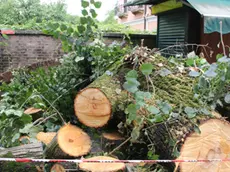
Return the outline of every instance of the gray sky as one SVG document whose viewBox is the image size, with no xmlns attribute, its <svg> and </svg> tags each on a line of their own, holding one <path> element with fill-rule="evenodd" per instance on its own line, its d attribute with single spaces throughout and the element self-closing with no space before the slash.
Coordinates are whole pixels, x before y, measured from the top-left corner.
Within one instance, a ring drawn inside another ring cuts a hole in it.
<svg viewBox="0 0 230 172">
<path fill-rule="evenodd" d="M 102 7 L 99 9 L 97 9 L 97 13 L 98 15 L 97 19 L 100 20 L 104 20 L 106 16 L 107 12 L 113 9 L 114 9 L 115 5 L 117 1 L 118 0 L 100 0 L 102 3 Z M 81 15 L 81 0 L 65 0 L 68 6 L 68 13 L 75 15 Z M 58 0 L 41 0 L 41 2 L 45 3 L 54 2 Z"/>
</svg>

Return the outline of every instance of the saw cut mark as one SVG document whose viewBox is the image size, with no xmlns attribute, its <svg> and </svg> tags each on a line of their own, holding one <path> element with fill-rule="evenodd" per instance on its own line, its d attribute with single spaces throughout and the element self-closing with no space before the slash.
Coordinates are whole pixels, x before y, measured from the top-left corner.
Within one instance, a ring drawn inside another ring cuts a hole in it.
<svg viewBox="0 0 230 172">
<path fill-rule="evenodd" d="M 230 152 L 230 125 L 228 122 L 217 119 L 210 119 L 199 126 L 201 133 L 202 134 L 194 133 L 187 137 L 181 149 L 181 154 L 178 159 L 184 160 L 201 159 L 224 159 L 229 158 Z M 229 171 L 230 167 L 230 162 L 208 162 L 204 163 L 198 162 L 192 163 L 181 163 L 179 164 L 181 172 L 218 172 L 225 172 Z"/>
<path fill-rule="evenodd" d="M 104 133 L 102 134 L 105 139 L 106 137 L 106 139 L 115 141 L 120 140 L 124 140 L 124 136 L 123 138 L 118 132 L 113 132 L 109 133 Z"/>
<path fill-rule="evenodd" d="M 24 111 L 24 114 L 30 115 L 35 114 L 42 111 L 42 109 L 39 109 L 32 107 L 29 108 Z"/>
<path fill-rule="evenodd" d="M 93 116 L 89 116 L 84 114 L 78 113 L 78 118 L 80 122 L 89 127 L 93 127 L 96 128 L 101 127 L 108 123 L 109 119 L 110 119 L 110 115 L 104 116 L 96 116 L 98 117 Z"/>
<path fill-rule="evenodd" d="M 85 155 L 90 151 L 91 147 L 91 142 L 90 138 L 84 131 L 74 125 L 68 124 L 64 126 L 58 131 L 57 140 L 59 145 L 63 152 L 67 153 L 68 155 L 77 157 L 80 156 Z"/>
<path fill-rule="evenodd" d="M 53 139 L 56 135 L 58 133 L 54 132 L 45 132 L 47 133 L 43 132 L 39 132 L 36 137 L 37 139 L 38 140 L 42 142 L 46 145 L 48 145 Z"/>
<path fill-rule="evenodd" d="M 96 128 L 101 127 L 108 123 L 109 120 L 112 112 L 111 107 L 110 101 L 107 98 L 103 92 L 96 88 L 86 88 L 79 92 L 76 97 L 74 103 L 75 114 L 78 118 L 80 122 L 89 127 L 93 127 Z"/>
<path fill-rule="evenodd" d="M 53 167 L 51 168 L 51 172 L 66 172 L 66 171 L 63 166 L 59 164 L 57 164 L 53 165 Z"/>
<path fill-rule="evenodd" d="M 101 93 L 101 91 L 99 89 L 93 88 L 87 88 L 83 90 L 76 96 L 74 106 L 76 114 L 77 116 L 78 114 L 79 113 L 84 114 L 90 116 L 106 116 L 111 114 L 111 106 L 109 101 L 102 91 Z"/>
</svg>

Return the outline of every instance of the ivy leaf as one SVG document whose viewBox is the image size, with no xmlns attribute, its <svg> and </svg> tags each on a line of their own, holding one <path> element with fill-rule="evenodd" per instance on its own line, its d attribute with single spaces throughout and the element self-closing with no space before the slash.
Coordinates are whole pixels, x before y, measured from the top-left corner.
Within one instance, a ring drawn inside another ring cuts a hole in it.
<svg viewBox="0 0 230 172">
<path fill-rule="evenodd" d="M 81 34 L 85 31 L 85 27 L 80 25 L 81 26 L 77 26 L 78 30 Z"/>
<path fill-rule="evenodd" d="M 160 110 L 154 106 L 149 106 L 147 109 L 150 113 L 155 115 L 160 113 Z"/>
<path fill-rule="evenodd" d="M 141 72 L 145 75 L 150 75 L 151 74 L 153 69 L 153 65 L 149 63 L 144 63 L 146 64 L 142 64 L 140 67 Z"/>
<path fill-rule="evenodd" d="M 176 146 L 173 150 L 173 153 L 172 153 L 175 157 L 179 157 L 180 156 L 180 152 L 178 150 Z"/>
<path fill-rule="evenodd" d="M 210 69 L 208 70 L 204 73 L 207 77 L 213 78 L 217 76 L 217 74 L 214 70 Z"/>
<path fill-rule="evenodd" d="M 230 93 L 227 94 L 227 96 L 226 94 L 224 99 L 226 103 L 230 104 Z"/>
<path fill-rule="evenodd" d="M 217 73 L 215 71 L 217 68 L 217 64 L 213 63 L 210 67 L 204 74 L 208 77 L 213 78 L 217 76 Z"/>
<path fill-rule="evenodd" d="M 226 72 L 225 77 L 228 81 L 230 78 L 230 66 L 229 64 Z"/>
<path fill-rule="evenodd" d="M 186 61 L 186 65 L 189 66 L 193 66 L 194 64 L 195 59 L 193 58 L 188 58 Z"/>
<path fill-rule="evenodd" d="M 14 114 L 14 111 L 16 110 L 12 109 L 7 109 L 9 110 L 5 110 L 4 112 L 6 115 L 7 116 Z"/>
<path fill-rule="evenodd" d="M 161 105 L 161 111 L 165 114 L 167 115 L 170 114 L 170 113 L 172 109 L 171 105 L 166 102 L 163 102 Z"/>
<path fill-rule="evenodd" d="M 128 105 L 127 109 L 126 109 L 129 115 L 128 117 L 130 118 L 128 119 L 132 121 L 136 119 L 137 108 L 135 104 L 131 104 L 129 105 Z"/>
<path fill-rule="evenodd" d="M 211 115 L 210 110 L 209 112 L 206 108 L 202 108 L 201 110 L 200 108 L 200 112 L 204 114 L 205 115 Z"/>
<path fill-rule="evenodd" d="M 90 12 L 93 18 L 96 18 L 97 16 L 97 14 L 94 9 L 90 9 Z"/>
<path fill-rule="evenodd" d="M 199 78 L 199 80 L 198 84 L 200 88 L 208 88 L 209 84 L 207 80 L 206 81 L 205 76 L 204 78 L 203 76 Z"/>
<path fill-rule="evenodd" d="M 12 141 L 13 143 L 20 138 L 20 134 L 18 133 L 16 133 L 12 139 Z"/>
<path fill-rule="evenodd" d="M 128 72 L 126 76 L 126 80 L 127 80 L 124 84 L 123 86 L 125 90 L 130 91 L 128 92 L 135 93 L 137 90 L 138 92 L 138 87 L 140 84 L 137 80 L 137 72 L 134 70 L 132 70 Z"/>
<path fill-rule="evenodd" d="M 195 71 L 190 71 L 189 74 L 189 76 L 193 77 L 197 77 L 201 74 L 199 72 Z"/>
<path fill-rule="evenodd" d="M 201 131 L 198 126 L 194 126 L 194 131 L 199 134 L 201 134 Z"/>
<path fill-rule="evenodd" d="M 30 138 L 36 138 L 37 133 L 38 133 L 43 130 L 43 127 L 41 126 L 34 126 L 30 128 L 29 135 Z"/>
<path fill-rule="evenodd" d="M 85 8 L 89 6 L 89 2 L 88 2 L 84 0 L 80 1 L 83 3 L 81 4 L 83 8 Z"/>
<path fill-rule="evenodd" d="M 19 130 L 20 133 L 22 133 L 26 134 L 30 132 L 30 129 L 34 126 L 32 125 L 34 124 L 30 123 L 26 125 L 25 126 L 24 128 Z"/>
<path fill-rule="evenodd" d="M 140 131 L 139 127 L 135 127 L 132 131 L 131 136 L 131 142 L 135 142 L 139 137 L 140 135 Z"/>
<path fill-rule="evenodd" d="M 147 155 L 148 157 L 148 159 L 154 160 L 158 160 L 159 159 L 159 155 L 153 154 L 153 152 L 152 151 L 148 151 Z"/>
<path fill-rule="evenodd" d="M 100 8 L 102 4 L 100 1 L 98 1 L 94 3 L 95 8 Z"/>
<path fill-rule="evenodd" d="M 13 115 L 20 117 L 23 115 L 23 111 L 22 110 L 18 110 L 10 109 L 6 111 L 5 110 L 5 114 L 8 115 L 6 116 Z"/>
<path fill-rule="evenodd" d="M 202 65 L 208 62 L 207 61 L 206 59 L 202 58 L 203 59 L 199 60 L 199 64 Z"/>
<path fill-rule="evenodd" d="M 24 124 L 30 123 L 32 120 L 32 116 L 31 115 L 23 114 L 20 119 Z"/>
<path fill-rule="evenodd" d="M 223 63 L 229 62 L 230 60 L 230 58 L 226 57 L 228 56 L 224 56 L 220 58 L 219 57 L 218 62 Z"/>
<path fill-rule="evenodd" d="M 62 30 L 60 31 L 64 31 L 67 30 L 67 26 L 65 24 L 61 24 L 60 29 Z"/>
<path fill-rule="evenodd" d="M 5 39 L 9 39 L 9 38 L 6 34 L 2 34 L 2 37 Z"/>
<path fill-rule="evenodd" d="M 162 115 L 158 114 L 156 116 L 155 114 L 154 121 L 156 123 L 158 123 L 163 121 L 164 120 Z"/>
<path fill-rule="evenodd" d="M 72 34 L 74 31 L 75 30 L 71 27 L 68 27 L 67 32 L 68 34 Z"/>
<path fill-rule="evenodd" d="M 131 82 L 125 82 L 123 86 L 125 90 L 127 90 L 129 92 L 134 93 L 138 91 L 138 89 L 137 85 L 135 85 Z"/>
<path fill-rule="evenodd" d="M 75 59 L 75 61 L 76 63 L 80 61 L 84 60 L 84 57 L 79 57 L 78 55 Z"/>
<path fill-rule="evenodd" d="M 150 99 L 152 97 L 151 93 L 148 92 L 138 91 L 135 93 L 135 99 L 139 100 L 137 99 L 141 100 Z"/>
<path fill-rule="evenodd" d="M 191 107 L 186 107 L 184 111 L 185 111 L 185 112 L 188 116 L 190 118 L 194 118 L 196 116 L 197 110 Z"/>
<path fill-rule="evenodd" d="M 163 77 L 169 75 L 173 73 L 169 70 L 165 68 L 164 68 L 159 71 L 159 75 Z"/>
<path fill-rule="evenodd" d="M 136 80 L 138 76 L 137 72 L 138 71 L 132 70 L 128 72 L 126 76 L 126 80 L 130 81 L 131 80 Z"/>
<path fill-rule="evenodd" d="M 83 9 L 82 12 L 83 17 L 84 16 L 88 15 L 88 13 L 86 9 Z"/>
<path fill-rule="evenodd" d="M 80 22 L 82 25 L 87 24 L 87 18 L 85 17 L 80 17 Z"/>
</svg>

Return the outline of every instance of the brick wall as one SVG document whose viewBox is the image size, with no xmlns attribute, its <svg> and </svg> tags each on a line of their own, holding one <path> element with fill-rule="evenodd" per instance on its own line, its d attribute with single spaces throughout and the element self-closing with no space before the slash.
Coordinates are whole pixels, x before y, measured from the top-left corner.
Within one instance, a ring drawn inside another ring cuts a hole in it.
<svg viewBox="0 0 230 172">
<path fill-rule="evenodd" d="M 45 35 L 40 32 L 36 31 L 16 31 L 16 33 L 8 35 L 9 39 L 4 41 L 0 36 L 0 42 L 3 41 L 9 45 L 5 46 L 0 46 L 0 85 L 1 81 L 10 82 L 12 76 L 11 69 L 14 69 L 22 67 L 26 67 L 32 70 L 38 67 L 55 66 L 59 64 L 58 60 L 63 54 L 60 41 L 49 36 Z M 140 45 L 143 38 L 144 40 L 144 46 L 147 46 L 149 48 L 156 48 L 156 35 L 131 34 L 129 39 L 133 42 L 133 46 Z M 123 42 L 125 35 L 120 33 L 107 33 L 103 35 L 104 39 L 104 43 L 108 45 L 115 41 L 119 42 Z"/>
<path fill-rule="evenodd" d="M 8 40 L 4 40 L 0 38 L 0 41 L 4 41 L 8 45 L 6 46 L 0 46 L 0 73 L 13 69 L 25 66 L 28 66 L 32 64 L 37 63 L 44 61 L 56 59 L 62 56 L 63 53 L 61 49 L 61 42 L 55 39 L 50 36 L 45 35 L 40 32 L 31 31 L 27 31 L 21 32 L 23 31 L 20 32 L 16 32 L 16 33 L 12 35 L 8 35 L 9 39 Z"/>
</svg>

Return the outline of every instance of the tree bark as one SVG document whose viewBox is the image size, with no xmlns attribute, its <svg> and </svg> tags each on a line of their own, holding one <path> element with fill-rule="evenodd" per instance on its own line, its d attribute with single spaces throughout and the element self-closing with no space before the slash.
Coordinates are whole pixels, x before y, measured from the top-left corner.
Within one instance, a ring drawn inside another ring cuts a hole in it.
<svg viewBox="0 0 230 172">
<path fill-rule="evenodd" d="M 42 143 L 40 142 L 36 143 L 28 144 L 24 145 L 0 150 L 0 157 L 7 158 L 42 158 L 43 154 L 43 150 Z M 33 171 L 37 171 L 37 167 L 38 167 L 43 163 L 28 163 L 10 162 L 0 162 L 0 167 L 1 171 L 8 172 L 17 171 L 24 172 Z"/>
<path fill-rule="evenodd" d="M 57 158 L 60 159 L 64 158 L 62 159 L 68 158 L 68 159 L 72 157 L 70 156 L 64 152 L 62 150 L 59 146 L 57 140 L 57 134 L 53 139 L 46 147 L 43 154 L 44 154 L 44 157 L 48 159 L 53 159 Z"/>
<path fill-rule="evenodd" d="M 7 155 L 10 155 L 15 158 L 42 158 L 43 154 L 43 150 L 42 143 L 40 142 L 36 143 L 33 143 L 20 146 L 9 148 L 5 148 L 7 149 L 0 150 L 0 157 L 3 157 Z"/>
</svg>

